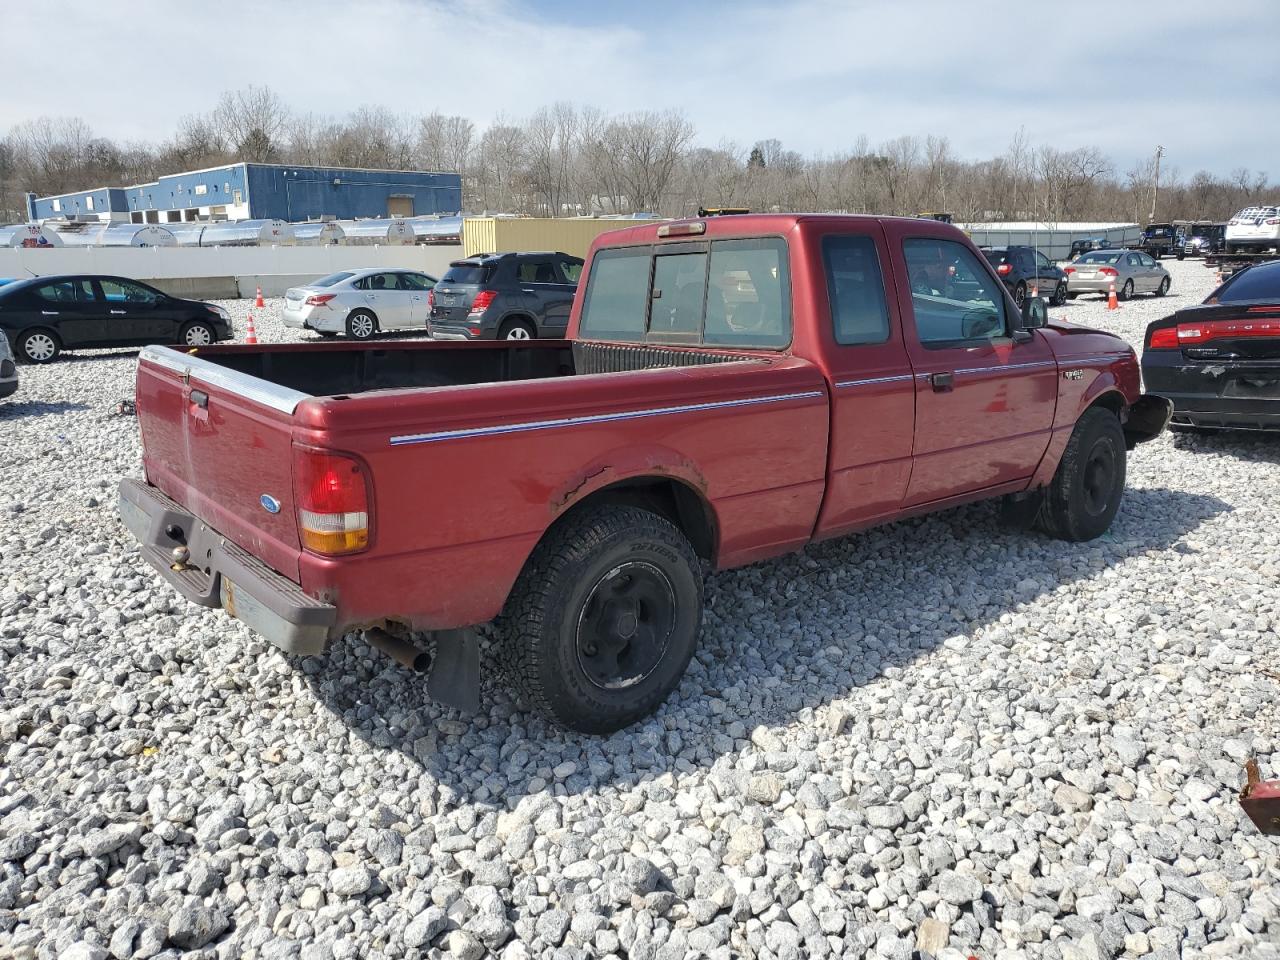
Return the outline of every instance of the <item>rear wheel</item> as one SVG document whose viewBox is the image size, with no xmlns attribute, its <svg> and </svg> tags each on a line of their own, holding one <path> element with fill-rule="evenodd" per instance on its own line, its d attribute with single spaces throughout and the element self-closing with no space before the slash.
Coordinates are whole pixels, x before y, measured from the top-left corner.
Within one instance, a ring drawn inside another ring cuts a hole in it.
<svg viewBox="0 0 1280 960">
<path fill-rule="evenodd" d="M 1171 282 L 1170 277 L 1164 277 L 1156 291 L 1156 296 L 1161 297 L 1165 296 L 1170 288 Z"/>
<path fill-rule="evenodd" d="M 1068 299 L 1067 286 L 1065 282 L 1058 284 L 1051 300 L 1052 306 L 1060 306 Z"/>
<path fill-rule="evenodd" d="M 1013 293 L 1016 305 L 1021 308 L 1026 299 L 1027 289 L 1025 282 L 1019 281 L 1015 288 Z"/>
<path fill-rule="evenodd" d="M 548 533 L 529 559 L 498 622 L 499 654 L 510 680 L 528 702 L 548 720 L 582 733 L 607 734 L 632 724 L 655 710 L 678 684 L 695 649 L 702 613 L 702 577 L 698 559 L 686 537 L 670 522 L 646 510 L 628 506 L 600 506 L 567 518 Z"/>
<path fill-rule="evenodd" d="M 358 310 L 352 312 L 348 317 L 346 323 L 346 334 L 354 340 L 368 340 L 378 331 L 379 325 L 376 315 L 366 310 Z"/>
<path fill-rule="evenodd" d="M 197 321 L 189 323 L 183 326 L 179 334 L 179 342 L 189 347 L 197 347 L 211 345 L 216 341 L 216 335 L 212 327 L 206 323 Z"/>
<path fill-rule="evenodd" d="M 1118 509 L 1123 495 L 1126 472 L 1126 451 L 1124 435 L 1118 417 L 1106 408 L 1095 407 L 1086 411 L 1078 421 L 1053 478 L 1045 493 L 1037 524 L 1050 536 L 1069 541 L 1087 541 L 1098 537 L 1108 529 Z"/>
<path fill-rule="evenodd" d="M 1132 279 L 1126 280 L 1118 295 L 1119 300 L 1123 301 L 1127 301 L 1132 298 L 1134 291 L 1134 285 Z"/>
<path fill-rule="evenodd" d="M 514 319 L 504 322 L 499 332 L 499 339 L 510 340 L 529 340 L 535 338 L 536 332 L 531 324 L 527 320 Z"/>
<path fill-rule="evenodd" d="M 61 350 L 61 344 L 57 334 L 50 330 L 42 328 L 25 330 L 18 338 L 15 345 L 18 357 L 26 362 L 34 364 L 49 363 L 56 359 Z"/>
</svg>

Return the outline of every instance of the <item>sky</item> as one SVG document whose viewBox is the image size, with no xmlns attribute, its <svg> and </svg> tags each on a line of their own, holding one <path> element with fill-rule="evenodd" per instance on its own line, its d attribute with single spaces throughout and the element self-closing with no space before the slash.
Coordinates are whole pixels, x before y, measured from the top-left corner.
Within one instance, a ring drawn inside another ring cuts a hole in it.
<svg viewBox="0 0 1280 960">
<path fill-rule="evenodd" d="M 358 0 L 3 0 L 9 91 L 0 101 L 0 131 L 39 114 L 80 116 L 101 136 L 155 141 L 171 135 L 180 116 L 210 110 L 221 91 L 250 84 L 269 85 L 296 111 L 338 116 L 362 105 L 381 105 L 401 114 L 458 113 L 482 127 L 498 116 L 514 121 L 561 99 L 613 113 L 678 107 L 694 122 L 700 146 L 775 138 L 806 155 L 846 152 L 864 134 L 872 145 L 905 134 L 946 136 L 958 157 L 975 160 L 1002 154 L 1020 126 L 1033 142 L 1065 149 L 1098 145 L 1122 173 L 1163 144 L 1166 166 L 1187 177 L 1200 168 L 1225 176 L 1239 166 L 1280 175 L 1280 1 L 1234 0 L 1222 10 L 1203 0 L 1062 3 L 959 0 L 649 0 L 639 3 L 614 0 Z"/>
</svg>

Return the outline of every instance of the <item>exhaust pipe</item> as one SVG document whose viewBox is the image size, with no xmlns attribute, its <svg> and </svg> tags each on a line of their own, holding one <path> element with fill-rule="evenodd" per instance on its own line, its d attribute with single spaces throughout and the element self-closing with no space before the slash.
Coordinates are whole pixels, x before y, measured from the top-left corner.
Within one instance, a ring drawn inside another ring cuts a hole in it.
<svg viewBox="0 0 1280 960">
<path fill-rule="evenodd" d="M 365 642 L 377 649 L 405 667 L 418 672 L 426 672 L 431 666 L 432 658 L 430 654 L 419 649 L 409 642 L 394 636 L 383 629 L 374 627 L 364 630 L 362 635 Z"/>
</svg>

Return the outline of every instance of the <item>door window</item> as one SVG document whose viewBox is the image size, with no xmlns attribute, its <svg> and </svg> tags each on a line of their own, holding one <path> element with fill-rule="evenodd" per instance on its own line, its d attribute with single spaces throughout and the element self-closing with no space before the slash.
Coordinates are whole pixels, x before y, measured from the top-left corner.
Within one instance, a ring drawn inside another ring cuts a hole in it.
<svg viewBox="0 0 1280 960">
<path fill-rule="evenodd" d="M 81 303 L 92 302 L 94 298 L 90 281 L 86 280 L 65 280 L 38 286 L 35 291 L 38 296 L 44 300 L 55 303 Z"/>
<path fill-rule="evenodd" d="M 123 280 L 103 279 L 98 282 L 105 300 L 112 303 L 119 303 L 124 302 L 136 304 L 154 305 L 159 298 L 156 293 L 138 284 Z"/>
<path fill-rule="evenodd" d="M 1003 291 L 979 264 L 966 247 L 956 242 L 930 238 L 904 240 L 904 252 L 907 263 L 917 334 L 923 346 L 936 349 L 967 342 L 982 341 L 1005 337 L 1007 333 Z"/>
<path fill-rule="evenodd" d="M 1045 270 L 1050 269 L 1052 265 L 1048 258 L 1043 253 L 1036 252 L 1035 255 L 1037 263 L 1040 268 Z"/>
<path fill-rule="evenodd" d="M 1140 258 L 1141 265 L 1147 268 L 1152 268 L 1156 266 L 1156 262 L 1151 256 L 1141 253 Z"/>
<path fill-rule="evenodd" d="M 553 264 L 548 258 L 544 260 L 523 260 L 519 263 L 518 272 L 518 280 L 523 283 L 557 283 L 558 279 Z"/>
<path fill-rule="evenodd" d="M 583 261 L 576 258 L 565 258 L 558 261 L 562 273 L 566 282 L 573 284 L 578 283 L 583 266 Z"/>
<path fill-rule="evenodd" d="M 889 338 L 889 323 L 885 299 L 883 281 L 874 241 L 870 236 L 827 236 L 822 244 L 834 333 L 837 344 L 852 345 L 885 343 Z"/>
<path fill-rule="evenodd" d="M 1127 263 L 1132 266 L 1139 267 L 1143 266 L 1142 255 L 1130 253 L 1127 257 Z"/>
<path fill-rule="evenodd" d="M 400 289 L 414 291 L 424 291 L 432 289 L 435 285 L 435 281 L 425 275 L 416 273 L 400 273 L 398 277 Z"/>
<path fill-rule="evenodd" d="M 371 275 L 366 278 L 367 289 L 373 292 L 397 290 L 399 287 L 398 279 L 399 275 L 394 273 L 380 273 Z"/>
</svg>

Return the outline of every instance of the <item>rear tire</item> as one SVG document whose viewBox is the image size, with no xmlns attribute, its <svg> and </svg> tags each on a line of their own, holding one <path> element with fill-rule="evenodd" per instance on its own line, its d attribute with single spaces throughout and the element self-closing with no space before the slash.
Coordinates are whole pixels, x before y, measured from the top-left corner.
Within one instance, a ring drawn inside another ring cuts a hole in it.
<svg viewBox="0 0 1280 960">
<path fill-rule="evenodd" d="M 1160 285 L 1156 291 L 1156 296 L 1161 297 L 1165 296 L 1170 288 L 1171 282 L 1169 277 L 1162 278 L 1162 280 Z"/>
<path fill-rule="evenodd" d="M 192 348 L 211 345 L 217 342 L 216 333 L 209 324 L 197 321 L 185 324 L 179 332 L 179 344 Z"/>
<path fill-rule="evenodd" d="M 1027 294 L 1027 288 L 1025 282 L 1019 281 L 1014 290 L 1013 294 L 1015 302 L 1020 309 L 1025 301 Z"/>
<path fill-rule="evenodd" d="M 34 328 L 24 331 L 17 339 L 15 345 L 16 357 L 27 363 L 36 364 L 50 363 L 58 357 L 62 349 L 60 339 L 54 331 L 44 328 Z"/>
<path fill-rule="evenodd" d="M 555 525 L 533 552 L 496 624 L 499 656 L 510 681 L 528 703 L 547 720 L 583 734 L 610 734 L 652 713 L 677 686 L 694 652 L 702 618 L 703 584 L 699 560 L 687 539 L 673 524 L 651 512 L 632 506 L 602 506 L 588 509 Z"/>
<path fill-rule="evenodd" d="M 528 321 L 517 319 L 513 319 L 503 323 L 499 331 L 498 338 L 504 340 L 528 340 L 536 338 L 536 331 Z"/>
<path fill-rule="evenodd" d="M 346 321 L 346 330 L 347 336 L 355 340 L 364 341 L 373 337 L 379 331 L 379 323 L 375 314 L 367 310 L 356 310 L 349 315 Z"/>
<path fill-rule="evenodd" d="M 1037 525 L 1050 536 L 1068 541 L 1081 542 L 1095 539 L 1109 528 L 1122 500 L 1126 473 L 1126 451 L 1124 434 L 1117 416 L 1105 408 L 1095 407 L 1086 411 L 1077 423 L 1052 480 L 1045 494 Z"/>
<path fill-rule="evenodd" d="M 1128 301 L 1133 297 L 1134 289 L 1133 281 L 1127 279 L 1118 294 L 1118 299 L 1121 301 Z"/>
<path fill-rule="evenodd" d="M 1056 288 L 1050 303 L 1054 306 L 1060 306 L 1068 299 L 1067 286 L 1065 282 L 1059 284 Z"/>
</svg>

